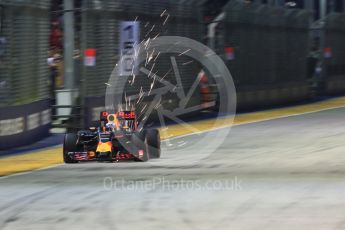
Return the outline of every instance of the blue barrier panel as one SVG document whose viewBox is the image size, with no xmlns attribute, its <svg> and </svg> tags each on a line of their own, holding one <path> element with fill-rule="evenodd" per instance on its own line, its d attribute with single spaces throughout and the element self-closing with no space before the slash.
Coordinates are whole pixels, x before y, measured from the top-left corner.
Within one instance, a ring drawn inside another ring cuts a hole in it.
<svg viewBox="0 0 345 230">
<path fill-rule="evenodd" d="M 0 108 L 0 149 L 7 149 L 21 146 L 31 144 L 49 135 L 49 130 L 51 126 L 51 104 L 49 99 L 34 102 L 29 104 L 23 105 L 6 107 Z"/>
</svg>

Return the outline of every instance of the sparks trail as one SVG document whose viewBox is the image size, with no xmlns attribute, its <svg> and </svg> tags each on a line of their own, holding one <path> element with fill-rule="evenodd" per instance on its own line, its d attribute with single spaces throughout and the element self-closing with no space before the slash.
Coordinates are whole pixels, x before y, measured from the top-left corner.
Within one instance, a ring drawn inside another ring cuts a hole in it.
<svg viewBox="0 0 345 230">
<path fill-rule="evenodd" d="M 145 46 L 146 51 L 147 49 L 147 48 L 149 45 L 151 41 L 151 38 L 149 37 L 144 44 Z"/>
<path fill-rule="evenodd" d="M 148 78 L 150 78 L 150 76 L 155 65 L 155 63 L 153 63 L 153 64 L 150 71 L 148 75 Z"/>
<path fill-rule="evenodd" d="M 131 87 L 134 83 L 136 75 L 134 73 L 133 75 L 131 83 Z"/>
<path fill-rule="evenodd" d="M 145 36 L 146 37 L 152 32 L 155 26 L 155 24 L 154 24 L 149 31 Z"/>
<path fill-rule="evenodd" d="M 145 109 L 142 109 L 140 113 L 139 115 L 138 113 L 137 120 L 140 121 L 140 118 L 144 115 L 146 114 L 144 113 L 143 113 Z M 146 106 L 145 105 L 145 107 L 146 107 Z"/>
<path fill-rule="evenodd" d="M 152 52 L 148 57 L 148 59 L 147 64 L 152 60 L 154 55 L 155 50 L 154 48 Z"/>
<path fill-rule="evenodd" d="M 166 16 L 166 17 L 162 25 L 164 26 L 165 25 L 167 21 L 170 16 L 170 14 L 166 12 L 168 10 L 165 9 L 160 15 L 160 17 Z"/>
<path fill-rule="evenodd" d="M 141 108 L 140 114 L 144 111 L 147 106 L 147 104 L 145 104 L 142 109 Z"/>
<path fill-rule="evenodd" d="M 133 64 L 131 73 L 133 77 L 134 74 L 134 71 L 135 65 Z"/>
<path fill-rule="evenodd" d="M 170 15 L 168 14 L 166 18 L 163 23 L 163 27 L 165 25 Z"/>
<path fill-rule="evenodd" d="M 149 55 L 147 51 L 146 52 L 146 57 L 145 62 L 145 66 L 146 68 L 147 63 L 148 65 Z"/>
<path fill-rule="evenodd" d="M 148 105 L 144 101 L 144 97 L 149 96 L 156 93 L 154 87 L 157 87 L 156 81 L 163 82 L 167 82 L 163 79 L 172 71 L 172 68 L 169 69 L 161 79 L 158 75 L 157 77 L 158 70 L 154 72 L 156 62 L 160 56 L 161 52 L 160 51 L 155 55 L 156 49 L 150 50 L 151 41 L 157 38 L 164 29 L 162 28 L 167 22 L 170 16 L 166 9 L 159 15 L 162 19 L 163 23 L 158 27 L 154 24 L 149 21 L 145 23 L 144 27 L 147 32 L 144 39 L 138 44 L 138 48 L 134 48 L 134 60 L 138 60 L 141 51 L 146 50 L 145 68 L 148 64 L 152 65 L 150 69 L 147 74 L 148 78 L 153 80 L 150 84 L 150 88 L 148 92 L 144 92 L 142 85 L 140 88 L 139 95 L 134 97 L 132 95 L 128 97 L 125 91 L 125 102 L 118 106 L 121 110 L 125 103 L 126 109 L 131 106 L 136 108 L 140 113 L 139 117 L 142 117 L 144 111 L 147 110 Z M 129 82 L 130 86 L 134 86 L 135 82 L 140 83 L 136 81 L 135 66 L 135 62 L 133 62 L 132 72 L 132 78 Z M 162 99 L 159 100 L 156 104 L 155 102 L 154 108 L 157 109 L 162 105 L 161 103 Z M 133 21 L 137 21 L 139 17 L 137 15 Z M 147 115 L 141 120 L 143 121 L 147 119 L 148 115 Z M 158 30 L 155 36 L 152 32 Z M 124 60 L 121 54 L 121 64 Z M 142 45 L 145 49 L 140 50 Z M 172 45 L 180 44 L 176 43 Z"/>
<path fill-rule="evenodd" d="M 125 91 L 125 107 L 127 111 L 127 96 Z"/>
<path fill-rule="evenodd" d="M 193 63 L 193 61 L 189 61 L 187 62 L 181 64 L 183 65 L 187 65 Z"/>
<path fill-rule="evenodd" d="M 136 103 L 137 105 L 139 103 L 144 94 L 144 92 L 142 88 L 143 87 L 140 88 L 139 97 Z"/>
<path fill-rule="evenodd" d="M 153 81 L 152 81 L 148 95 L 149 96 L 151 92 L 155 82 L 156 76 L 156 75 L 158 71 L 155 73 L 154 73 L 153 77 Z"/>
<path fill-rule="evenodd" d="M 139 117 L 139 115 L 140 115 L 143 108 L 145 108 L 145 104 L 139 103 L 141 104 L 139 104 L 135 106 L 135 110 L 137 113 L 137 117 Z"/>
<path fill-rule="evenodd" d="M 187 50 L 179 54 L 178 56 L 181 56 L 186 53 L 190 51 L 192 49 L 187 49 Z"/>
<path fill-rule="evenodd" d="M 140 47 L 142 47 L 138 45 L 138 46 L 137 50 L 135 47 L 134 50 L 134 59 L 136 60 L 137 59 L 140 52 Z M 139 43 L 142 44 L 142 43 L 143 42 Z"/>
<path fill-rule="evenodd" d="M 160 54 L 160 51 L 159 51 L 154 60 L 154 62 L 155 62 Z"/>
<path fill-rule="evenodd" d="M 160 79 L 161 84 L 162 82 L 167 75 L 172 71 L 172 68 L 170 68 L 166 74 Z"/>
<path fill-rule="evenodd" d="M 155 37 L 154 36 L 152 40 L 155 40 L 160 34 L 159 32 Z"/>
<path fill-rule="evenodd" d="M 164 9 L 164 10 L 160 15 L 160 17 L 163 17 L 166 11 L 166 9 Z"/>
<path fill-rule="evenodd" d="M 122 107 L 122 103 L 121 103 L 119 104 L 118 105 L 118 111 L 122 111 L 123 110 Z"/>
</svg>

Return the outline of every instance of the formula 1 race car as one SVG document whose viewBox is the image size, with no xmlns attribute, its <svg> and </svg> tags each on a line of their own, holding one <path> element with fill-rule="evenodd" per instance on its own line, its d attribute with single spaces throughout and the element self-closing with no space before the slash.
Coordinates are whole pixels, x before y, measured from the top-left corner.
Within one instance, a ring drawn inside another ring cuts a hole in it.
<svg viewBox="0 0 345 230">
<path fill-rule="evenodd" d="M 76 133 L 66 133 L 65 135 L 63 147 L 63 158 L 65 163 L 76 163 L 82 161 L 109 161 L 111 162 L 123 160 L 147 161 L 151 158 L 159 158 L 161 153 L 160 144 L 160 138 L 159 131 L 156 129 L 138 130 L 138 125 L 135 112 L 131 111 L 123 111 L 113 114 L 109 114 L 106 112 L 101 112 L 99 126 L 97 127 L 91 127 L 85 130 L 81 130 Z"/>
</svg>

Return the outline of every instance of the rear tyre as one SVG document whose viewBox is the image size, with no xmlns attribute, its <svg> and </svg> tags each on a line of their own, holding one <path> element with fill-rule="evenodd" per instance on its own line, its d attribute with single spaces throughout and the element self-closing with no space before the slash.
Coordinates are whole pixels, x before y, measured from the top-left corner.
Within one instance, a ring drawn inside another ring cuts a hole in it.
<svg viewBox="0 0 345 230">
<path fill-rule="evenodd" d="M 68 152 L 76 152 L 81 151 L 81 146 L 77 145 L 78 136 L 74 133 L 67 133 L 66 135 L 65 133 L 63 148 L 63 156 L 64 162 L 68 164 L 73 163 L 77 163 L 78 161 L 73 160 L 68 154 Z"/>
<path fill-rule="evenodd" d="M 133 151 L 132 149 L 133 154 L 135 152 L 136 154 L 134 155 L 138 155 L 141 152 L 142 154 L 142 156 L 139 155 L 139 157 L 135 160 L 145 162 L 149 160 L 150 158 L 148 151 L 148 147 L 147 138 L 146 132 L 138 132 L 140 133 L 135 133 L 132 137 Z"/>
<path fill-rule="evenodd" d="M 148 132 L 147 133 L 148 151 L 151 158 L 160 158 L 161 153 L 160 140 L 160 135 L 158 130 L 156 129 L 150 129 L 146 131 Z"/>
</svg>

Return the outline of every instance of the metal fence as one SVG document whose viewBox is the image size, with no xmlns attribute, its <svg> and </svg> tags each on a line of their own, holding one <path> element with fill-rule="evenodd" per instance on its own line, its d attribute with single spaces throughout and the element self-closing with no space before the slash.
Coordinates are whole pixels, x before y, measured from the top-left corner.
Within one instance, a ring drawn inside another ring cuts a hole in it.
<svg viewBox="0 0 345 230">
<path fill-rule="evenodd" d="M 306 77 L 306 58 L 308 54 L 308 32 L 310 20 L 310 13 L 306 11 L 286 9 L 256 4 L 245 4 L 240 1 L 232 0 L 225 8 L 226 17 L 223 28 L 225 34 L 221 47 L 234 47 L 235 51 L 235 59 L 228 62 L 228 66 L 233 75 L 237 86 L 262 85 L 298 81 L 304 81 Z"/>
<path fill-rule="evenodd" d="M 200 10 L 197 10 L 191 3 L 187 4 L 178 4 L 171 0 L 153 0 L 147 1 L 129 0 L 121 0 L 113 1 L 109 0 L 99 1 L 85 0 L 83 5 L 82 28 L 82 42 L 81 47 L 88 48 L 95 48 L 97 52 L 96 67 L 84 67 L 84 80 L 87 96 L 99 96 L 104 95 L 105 87 L 105 82 L 107 82 L 113 69 L 120 58 L 119 43 L 119 27 L 121 21 L 131 21 L 138 20 L 140 23 L 140 40 L 146 39 L 150 37 L 169 35 L 185 36 L 193 39 L 200 40 L 202 36 L 202 25 L 200 22 Z M 161 25 L 163 21 L 160 15 L 165 10 L 170 16 L 164 26 Z M 146 86 L 148 83 L 143 80 L 142 85 Z M 186 81 L 191 80 L 186 77 Z M 160 65 L 163 68 L 167 66 Z M 140 82 L 140 76 L 138 78 Z"/>
<path fill-rule="evenodd" d="M 285 102 L 294 101 L 304 99 L 310 96 L 307 79 L 307 60 L 309 45 L 309 28 L 311 20 L 311 15 L 308 11 L 296 9 L 287 9 L 254 3 L 248 4 L 243 1 L 236 0 L 232 0 L 222 9 L 225 14 L 224 20 L 219 21 L 216 29 L 215 40 L 216 52 L 223 57 L 232 75 L 236 86 L 238 98 L 238 107 L 241 108 L 257 107 L 263 105 L 281 104 Z M 229 58 L 226 50 L 232 50 L 233 52 Z"/>
<path fill-rule="evenodd" d="M 332 13 L 326 17 L 324 27 L 324 65 L 325 69 L 324 72 L 325 92 L 328 94 L 337 94 L 344 93 L 345 89 L 345 60 L 344 56 L 345 50 L 345 15 L 343 14 Z"/>
<path fill-rule="evenodd" d="M 48 56 L 49 44 L 50 20 L 49 10 L 50 0 L 41 0 L 37 1 L 31 0 L 0 0 L 0 4 L 1 8 L 0 12 L 1 20 L 0 43 L 1 48 L 0 59 L 0 106 L 20 105 L 30 103 L 48 97 L 48 85 L 49 77 L 48 68 L 46 60 Z"/>
<path fill-rule="evenodd" d="M 325 47 L 331 48 L 331 56 L 327 62 L 327 76 L 331 77 L 334 76 L 343 76 L 345 79 L 345 60 L 344 56 L 345 50 L 345 14 L 338 14 L 334 13 L 329 15 L 326 19 L 325 24 Z"/>
<path fill-rule="evenodd" d="M 42 0 L 38 1 L 30 0 L 0 0 L 0 149 L 6 149 L 32 143 L 41 139 L 49 134 L 51 119 L 51 104 L 48 93 L 49 75 L 47 61 L 49 47 L 50 17 L 49 12 L 50 0 Z"/>
<path fill-rule="evenodd" d="M 82 94 L 84 98 L 100 98 L 104 97 L 108 80 L 115 65 L 120 59 L 119 41 L 120 37 L 119 31 L 121 21 L 136 21 L 140 22 L 140 41 L 157 36 L 182 36 L 194 39 L 200 41 L 202 38 L 203 26 L 201 22 L 201 11 L 198 7 L 197 1 L 187 1 L 184 3 L 179 3 L 173 0 L 151 0 L 147 1 L 131 0 L 109 0 L 99 1 L 85 0 L 82 7 L 81 46 L 84 51 L 87 47 L 96 49 L 96 65 L 91 67 L 82 66 Z M 196 78 L 199 70 L 194 63 L 187 67 L 180 65 L 180 69 L 181 77 L 183 74 L 182 83 L 184 88 L 188 89 Z M 137 73 L 135 86 L 126 89 L 127 94 L 139 93 L 141 86 L 145 91 L 150 87 L 151 81 L 141 73 Z M 166 58 L 165 60 L 158 63 L 153 71 L 159 75 L 163 76 L 171 66 L 170 59 Z M 173 73 L 169 73 L 165 79 L 170 81 L 174 81 Z M 104 100 L 97 101 L 98 106 L 104 106 Z M 187 61 L 183 58 L 179 58 L 178 65 Z M 160 55 L 160 59 L 164 60 L 164 55 Z M 165 17 L 160 16 L 164 11 Z"/>
</svg>

